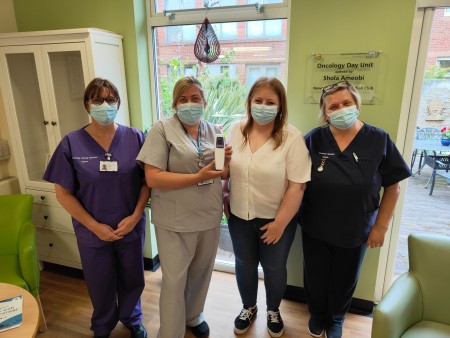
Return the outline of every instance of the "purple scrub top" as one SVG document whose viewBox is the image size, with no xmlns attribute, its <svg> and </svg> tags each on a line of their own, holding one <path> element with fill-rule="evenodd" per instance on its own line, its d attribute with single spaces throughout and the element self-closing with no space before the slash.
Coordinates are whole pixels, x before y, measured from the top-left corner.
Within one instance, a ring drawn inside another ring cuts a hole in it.
<svg viewBox="0 0 450 338">
<path fill-rule="evenodd" d="M 110 172 L 100 171 L 100 161 L 107 161 L 105 151 L 83 128 L 70 133 L 63 138 L 52 156 L 43 178 L 49 182 L 56 183 L 71 191 L 81 204 L 98 222 L 108 224 L 115 230 L 119 222 L 124 218 L 132 214 L 135 209 L 144 177 L 144 172 L 135 160 L 144 141 L 144 134 L 138 129 L 118 125 L 117 129 L 108 152 L 111 156 L 110 161 L 117 161 L 118 167 L 118 172 Z M 83 245 L 93 247 L 100 247 L 108 243 L 101 240 L 92 232 L 76 220 L 72 218 L 75 232 L 78 242 Z M 132 232 L 126 235 L 121 241 L 129 242 L 136 240 L 145 233 L 145 212 L 142 217 Z"/>
</svg>

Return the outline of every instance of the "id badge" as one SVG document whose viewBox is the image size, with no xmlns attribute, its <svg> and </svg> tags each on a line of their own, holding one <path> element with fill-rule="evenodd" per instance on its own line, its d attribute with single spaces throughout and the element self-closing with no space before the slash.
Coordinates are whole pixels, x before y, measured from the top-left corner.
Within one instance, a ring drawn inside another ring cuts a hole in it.
<svg viewBox="0 0 450 338">
<path fill-rule="evenodd" d="M 209 180 L 197 183 L 199 187 L 200 186 L 206 185 L 214 183 L 214 179 L 211 179 Z"/>
<path fill-rule="evenodd" d="M 100 161 L 99 170 L 102 172 L 117 172 L 118 170 L 118 162 L 116 161 Z"/>
</svg>

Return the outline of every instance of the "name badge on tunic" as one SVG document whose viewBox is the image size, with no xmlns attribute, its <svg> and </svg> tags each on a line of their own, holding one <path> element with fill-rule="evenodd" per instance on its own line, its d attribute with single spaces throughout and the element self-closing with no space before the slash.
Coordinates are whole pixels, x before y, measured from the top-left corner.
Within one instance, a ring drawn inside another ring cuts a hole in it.
<svg viewBox="0 0 450 338">
<path fill-rule="evenodd" d="M 117 172 L 118 170 L 118 162 L 116 161 L 100 161 L 99 170 L 101 172 Z"/>
<path fill-rule="evenodd" d="M 214 179 L 211 179 L 209 180 L 197 183 L 199 187 L 200 186 L 211 184 L 214 182 Z"/>
</svg>

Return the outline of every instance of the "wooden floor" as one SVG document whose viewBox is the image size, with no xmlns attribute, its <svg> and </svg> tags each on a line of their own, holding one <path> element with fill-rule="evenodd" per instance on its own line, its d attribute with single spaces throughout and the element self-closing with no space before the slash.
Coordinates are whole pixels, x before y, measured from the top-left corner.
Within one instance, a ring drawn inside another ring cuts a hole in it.
<svg viewBox="0 0 450 338">
<path fill-rule="evenodd" d="M 92 308 L 83 279 L 69 274 L 44 269 L 41 274 L 41 280 L 40 295 L 48 326 L 48 331 L 38 334 L 37 338 L 81 338 L 94 337 L 89 328 Z M 212 280 L 206 304 L 205 315 L 211 330 L 210 338 L 245 337 L 254 337 L 261 338 L 270 337 L 266 328 L 265 303 L 265 295 L 263 283 L 260 281 L 258 303 L 260 310 L 250 330 L 244 335 L 238 336 L 233 333 L 233 320 L 239 313 L 241 304 L 234 275 L 215 271 Z M 161 278 L 161 269 L 155 272 L 145 271 L 146 286 L 142 296 L 144 318 L 143 322 L 147 329 L 149 338 L 156 338 L 159 325 L 159 312 L 158 307 Z M 285 326 L 284 338 L 294 338 L 310 337 L 306 327 L 309 315 L 305 304 L 292 301 L 283 300 L 280 308 Z M 344 337 L 369 338 L 373 318 L 348 314 L 344 327 Z M 130 336 L 129 332 L 120 322 L 111 334 L 111 338 L 126 338 Z M 192 338 L 194 337 L 188 330 L 184 338 Z"/>
</svg>

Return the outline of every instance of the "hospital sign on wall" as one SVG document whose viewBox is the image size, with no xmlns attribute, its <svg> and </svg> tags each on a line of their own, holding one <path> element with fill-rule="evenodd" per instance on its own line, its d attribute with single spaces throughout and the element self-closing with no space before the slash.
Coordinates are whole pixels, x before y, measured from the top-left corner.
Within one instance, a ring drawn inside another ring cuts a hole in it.
<svg viewBox="0 0 450 338">
<path fill-rule="evenodd" d="M 375 51 L 370 52 L 356 53 L 322 54 L 314 53 L 308 57 L 306 71 L 305 102 L 315 104 L 319 103 L 322 92 L 322 88 L 328 85 L 342 81 L 348 81 L 355 85 L 361 95 L 362 100 L 362 104 L 380 104 L 382 100 L 382 93 L 380 84 L 384 66 L 381 52 Z"/>
</svg>

